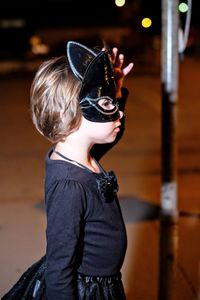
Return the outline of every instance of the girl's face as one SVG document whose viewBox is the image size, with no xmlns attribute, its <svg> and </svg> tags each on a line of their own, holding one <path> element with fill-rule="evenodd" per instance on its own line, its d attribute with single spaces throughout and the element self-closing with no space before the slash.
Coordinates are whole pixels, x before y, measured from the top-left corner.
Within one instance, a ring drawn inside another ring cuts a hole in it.
<svg viewBox="0 0 200 300">
<path fill-rule="evenodd" d="M 120 115 L 118 119 L 114 121 L 104 122 L 93 122 L 88 120 L 83 117 L 82 116 L 81 128 L 84 132 L 85 137 L 88 138 L 91 143 L 91 144 L 95 144 L 112 143 L 115 139 L 117 134 L 120 130 L 121 121 L 119 120 L 123 117 L 123 112 L 119 111 Z"/>
</svg>

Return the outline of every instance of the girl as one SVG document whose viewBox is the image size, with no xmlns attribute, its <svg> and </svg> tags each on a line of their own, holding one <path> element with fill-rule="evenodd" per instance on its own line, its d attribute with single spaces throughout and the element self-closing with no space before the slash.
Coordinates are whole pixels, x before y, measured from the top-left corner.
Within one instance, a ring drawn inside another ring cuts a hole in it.
<svg viewBox="0 0 200 300">
<path fill-rule="evenodd" d="M 45 194 L 47 221 L 46 237 L 47 241 L 45 282 L 47 300 L 93 300 L 124 300 L 125 296 L 120 271 L 125 255 L 127 243 L 125 227 L 117 196 L 118 187 L 117 180 L 113 171 L 106 172 L 98 161 L 102 155 L 118 141 L 122 134 L 123 113 L 121 110 L 128 94 L 126 89 L 122 88 L 124 78 L 132 69 L 133 63 L 122 69 L 124 58 L 122 54 L 118 55 L 118 48 L 113 48 L 111 55 L 105 48 L 101 50 L 90 48 L 73 41 L 68 41 L 66 49 L 66 56 L 52 58 L 43 63 L 36 74 L 31 87 L 31 108 L 33 122 L 39 132 L 54 144 L 47 154 L 46 159 Z"/>
</svg>

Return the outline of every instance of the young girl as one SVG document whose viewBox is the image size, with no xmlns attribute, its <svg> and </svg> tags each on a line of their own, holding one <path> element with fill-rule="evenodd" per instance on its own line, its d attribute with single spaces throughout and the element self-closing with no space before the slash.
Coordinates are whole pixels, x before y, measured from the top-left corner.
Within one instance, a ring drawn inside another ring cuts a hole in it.
<svg viewBox="0 0 200 300">
<path fill-rule="evenodd" d="M 99 50 L 90 48 L 73 41 L 68 41 L 66 49 L 66 56 L 49 59 L 41 65 L 33 81 L 31 89 L 31 107 L 33 122 L 39 132 L 54 144 L 47 154 L 46 159 L 45 198 L 47 218 L 47 226 L 46 235 L 47 239 L 46 260 L 47 265 L 45 279 L 47 300 L 87 300 L 121 300 L 125 298 L 120 271 L 125 255 L 127 243 L 125 228 L 117 196 L 118 186 L 114 171 L 106 172 L 98 162 L 102 155 L 118 141 L 123 131 L 122 125 L 123 113 L 119 108 L 123 106 L 127 96 L 127 90 L 122 88 L 124 77 L 132 70 L 132 63 L 123 69 L 124 55 L 118 55 L 118 49 L 114 47 L 110 55 L 107 49 Z"/>
</svg>

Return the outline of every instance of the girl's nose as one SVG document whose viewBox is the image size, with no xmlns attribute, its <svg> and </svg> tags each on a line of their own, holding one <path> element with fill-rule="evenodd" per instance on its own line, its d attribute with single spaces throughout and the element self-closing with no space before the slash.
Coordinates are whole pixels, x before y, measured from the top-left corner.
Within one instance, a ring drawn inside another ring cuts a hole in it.
<svg viewBox="0 0 200 300">
<path fill-rule="evenodd" d="M 119 119 L 120 117 L 120 119 L 125 115 L 124 112 L 120 111 L 119 110 L 120 115 Z"/>
</svg>

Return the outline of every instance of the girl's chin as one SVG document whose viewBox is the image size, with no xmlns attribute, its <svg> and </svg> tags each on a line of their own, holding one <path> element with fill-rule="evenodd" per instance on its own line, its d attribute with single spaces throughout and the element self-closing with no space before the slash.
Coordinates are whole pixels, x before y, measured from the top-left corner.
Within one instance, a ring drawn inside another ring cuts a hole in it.
<svg viewBox="0 0 200 300">
<path fill-rule="evenodd" d="M 107 136 L 107 139 L 106 137 L 101 139 L 97 141 L 96 142 L 96 143 L 101 144 L 111 143 L 115 141 L 117 134 L 117 132 L 113 131 L 111 135 Z"/>
<path fill-rule="evenodd" d="M 115 141 L 117 134 L 116 132 L 114 135 L 107 140 L 107 143 L 111 143 Z"/>
</svg>

